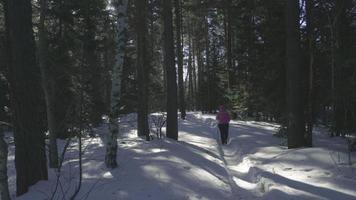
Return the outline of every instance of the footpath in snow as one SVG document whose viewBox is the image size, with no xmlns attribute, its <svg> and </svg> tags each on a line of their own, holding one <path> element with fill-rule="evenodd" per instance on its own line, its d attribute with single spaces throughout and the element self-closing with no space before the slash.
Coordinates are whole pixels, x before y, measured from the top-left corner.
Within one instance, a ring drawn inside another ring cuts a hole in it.
<svg viewBox="0 0 356 200">
<path fill-rule="evenodd" d="M 119 168 L 112 170 L 107 170 L 103 161 L 105 156 L 104 135 L 108 131 L 106 126 L 96 129 L 97 137 L 84 139 L 83 180 L 82 187 L 77 199 L 134 200 L 201 200 L 276 199 L 338 199 L 343 200 L 356 199 L 356 153 L 352 154 L 353 166 L 347 165 L 346 145 L 344 139 L 338 138 L 331 139 L 322 131 L 315 131 L 315 148 L 289 150 L 280 145 L 281 139 L 273 136 L 279 125 L 259 122 L 232 122 L 230 126 L 230 141 L 228 145 L 221 146 L 215 120 L 213 115 L 202 115 L 198 113 L 189 113 L 186 120 L 179 120 L 179 142 L 165 138 L 148 141 L 136 137 L 136 130 L 135 115 L 130 115 L 121 120 L 121 126 L 118 153 Z M 43 181 L 32 187 L 28 193 L 18 198 L 14 197 L 15 190 L 14 147 L 10 144 L 9 167 L 9 183 L 13 199 L 29 200 L 51 199 L 53 192 L 57 189 L 53 199 L 69 199 L 78 183 L 78 156 L 77 143 L 74 139 L 70 144 L 60 177 L 56 182 L 56 173 L 50 169 L 49 181 Z M 63 140 L 60 146 L 64 146 Z"/>
<path fill-rule="evenodd" d="M 282 139 L 272 136 L 277 131 L 278 125 L 261 122 L 246 122 L 236 121 L 231 123 L 230 130 L 231 136 L 230 144 L 223 147 L 224 151 L 224 157 L 227 162 L 227 166 L 238 188 L 238 192 L 243 199 L 279 199 L 283 200 L 288 199 L 293 199 L 298 200 L 305 199 L 316 200 L 320 199 L 337 200 L 356 200 L 356 152 L 351 153 L 353 165 L 349 165 L 346 140 L 342 138 L 330 138 L 326 130 L 318 129 L 314 131 L 314 148 L 290 149 L 280 145 Z"/>
</svg>

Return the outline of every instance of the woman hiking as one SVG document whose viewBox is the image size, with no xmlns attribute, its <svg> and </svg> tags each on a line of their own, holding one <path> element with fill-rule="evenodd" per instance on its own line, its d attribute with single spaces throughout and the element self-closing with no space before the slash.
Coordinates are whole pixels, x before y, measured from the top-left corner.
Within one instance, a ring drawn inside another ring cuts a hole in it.
<svg viewBox="0 0 356 200">
<path fill-rule="evenodd" d="M 221 138 L 222 144 L 227 144 L 228 136 L 228 131 L 229 127 L 230 117 L 228 113 L 225 109 L 223 105 L 222 104 L 219 108 L 219 111 L 216 117 L 216 119 L 218 122 L 218 127 L 220 131 Z"/>
</svg>

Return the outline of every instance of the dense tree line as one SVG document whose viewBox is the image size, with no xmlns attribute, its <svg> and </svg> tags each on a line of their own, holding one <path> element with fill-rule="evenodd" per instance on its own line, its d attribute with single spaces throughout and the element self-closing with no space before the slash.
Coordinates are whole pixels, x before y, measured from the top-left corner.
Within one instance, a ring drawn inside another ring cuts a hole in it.
<svg viewBox="0 0 356 200">
<path fill-rule="evenodd" d="M 218 3 L 213 1 L 186 1 L 183 7 L 187 13 L 184 20 L 197 25 L 186 24 L 188 34 L 187 38 L 193 37 L 193 49 L 189 48 L 189 53 L 194 51 L 195 63 L 198 75 L 196 97 L 198 104 L 196 108 L 203 111 L 213 112 L 219 104 L 226 103 L 237 117 L 242 119 L 249 118 L 260 120 L 273 120 L 288 126 L 290 131 L 295 130 L 295 134 L 301 135 L 298 146 L 312 146 L 310 131 L 314 124 L 320 122 L 330 127 L 332 134 L 337 135 L 354 132 L 356 127 L 351 123 L 355 118 L 354 84 L 355 60 L 352 56 L 355 46 L 355 1 L 350 0 L 340 1 L 327 1 L 307 0 L 298 2 L 294 1 L 232 1 L 226 0 Z M 296 121 L 291 124 L 291 115 Z M 196 32 L 188 30 L 196 28 Z M 294 3 L 292 7 L 289 3 Z"/>
<path fill-rule="evenodd" d="M 30 185 L 47 177 L 47 163 L 45 148 L 46 133 L 48 129 L 49 167 L 58 168 L 57 139 L 78 136 L 101 124 L 103 115 L 109 115 L 110 130 L 108 134 L 106 162 L 107 166 L 113 168 L 117 166 L 116 157 L 118 128 L 117 119 L 120 114 L 138 112 L 138 135 L 150 141 L 149 113 L 158 111 L 167 112 L 167 136 L 175 140 L 179 139 L 177 120 L 179 110 L 183 120 L 187 109 L 214 113 L 219 104 L 226 104 L 235 118 L 275 121 L 282 124 L 281 133 L 285 130 L 288 136 L 288 147 L 312 146 L 312 129 L 315 124 L 322 123 L 330 128 L 332 135 L 342 135 L 356 131 L 356 66 L 356 0 L 305 0 L 301 1 L 225 0 L 216 1 L 208 0 L 75 0 L 43 0 L 37 1 L 15 0 L 2 0 L 0 4 L 0 121 L 12 124 L 14 132 L 16 149 L 17 195 L 25 193 Z"/>
</svg>

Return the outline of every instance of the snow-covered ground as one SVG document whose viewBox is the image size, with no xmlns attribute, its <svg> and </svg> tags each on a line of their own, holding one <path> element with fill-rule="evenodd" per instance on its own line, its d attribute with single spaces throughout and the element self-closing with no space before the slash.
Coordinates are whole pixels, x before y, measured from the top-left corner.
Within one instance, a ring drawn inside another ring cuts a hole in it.
<svg viewBox="0 0 356 200">
<path fill-rule="evenodd" d="M 326 132 L 319 129 L 314 132 L 315 148 L 289 150 L 280 145 L 282 140 L 273 136 L 279 125 L 269 123 L 233 121 L 230 126 L 230 141 L 228 145 L 221 146 L 215 122 L 213 115 L 202 115 L 198 113 L 189 113 L 186 121 L 179 120 L 179 142 L 165 138 L 152 140 L 148 142 L 136 137 L 135 120 L 134 115 L 130 115 L 121 120 L 121 133 L 119 141 L 118 158 L 119 168 L 112 170 L 106 169 L 104 162 L 105 155 L 104 138 L 107 129 L 104 125 L 95 131 L 100 137 L 83 139 L 84 156 L 83 163 L 83 183 L 79 194 L 76 199 L 135 200 L 223 200 L 252 199 L 320 199 L 341 200 L 356 199 L 356 152 L 352 153 L 352 166 L 348 165 L 347 148 L 345 140 L 341 138 L 329 138 Z M 49 173 L 49 181 L 42 181 L 31 187 L 28 193 L 20 197 L 15 198 L 14 146 L 10 144 L 9 151 L 9 184 L 13 199 L 26 200 L 32 200 L 51 199 L 53 192 L 57 191 L 52 199 L 69 199 L 78 183 L 78 153 L 77 142 L 73 140 L 68 148 L 59 181 L 57 181 L 57 173 L 51 169 Z M 66 141 L 60 141 L 61 149 Z"/>
</svg>

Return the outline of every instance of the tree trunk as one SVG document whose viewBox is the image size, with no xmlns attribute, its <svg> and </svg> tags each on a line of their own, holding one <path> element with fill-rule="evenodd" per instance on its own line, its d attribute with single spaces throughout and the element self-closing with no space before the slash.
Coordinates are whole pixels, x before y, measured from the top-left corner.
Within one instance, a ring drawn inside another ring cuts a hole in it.
<svg viewBox="0 0 356 200">
<path fill-rule="evenodd" d="M 287 22 L 287 39 L 286 43 L 287 55 L 287 105 L 288 126 L 287 128 L 288 134 L 288 148 L 296 148 L 301 147 L 305 145 L 304 134 L 303 106 L 302 101 L 301 75 L 300 50 L 299 19 L 299 0 L 287 0 Z"/>
<path fill-rule="evenodd" d="M 179 96 L 179 106 L 181 114 L 181 119 L 185 119 L 186 113 L 185 102 L 185 98 L 183 76 L 183 57 L 182 40 L 182 36 L 181 32 L 182 26 L 181 2 L 180 0 L 174 0 L 175 8 L 175 13 L 176 33 L 176 52 L 177 58 L 178 72 L 178 76 Z"/>
<path fill-rule="evenodd" d="M 8 185 L 7 166 L 8 147 L 3 137 L 4 136 L 0 129 L 0 199 L 5 200 L 9 200 L 11 199 L 9 193 Z"/>
<path fill-rule="evenodd" d="M 232 64 L 232 34 L 231 17 L 232 13 L 231 12 L 232 0 L 227 0 L 227 6 L 225 15 L 224 19 L 225 23 L 225 36 L 226 42 L 225 46 L 226 50 L 227 68 L 228 76 L 228 88 L 231 89 L 233 85 L 234 75 L 233 71 L 234 72 Z"/>
<path fill-rule="evenodd" d="M 306 0 L 306 14 L 307 32 L 307 36 L 309 59 L 309 67 L 308 94 L 308 98 L 307 117 L 306 144 L 308 147 L 312 147 L 312 141 L 313 121 L 313 92 L 314 86 L 313 82 L 314 76 L 314 68 L 313 70 L 314 64 L 314 39 L 312 19 L 313 19 L 312 10 L 314 5 L 312 0 Z"/>
<path fill-rule="evenodd" d="M 341 16 L 345 13 L 345 0 L 340 0 L 335 2 L 335 14 L 332 18 L 329 16 L 330 37 L 331 46 L 330 44 L 331 62 L 331 103 L 333 119 L 332 131 L 331 135 L 340 135 L 342 127 L 344 122 L 343 113 L 343 106 L 341 102 L 341 98 L 338 94 L 338 90 L 341 89 L 337 87 L 340 81 L 337 72 L 340 70 L 336 70 L 339 68 L 337 60 L 337 55 L 340 48 L 340 24 L 342 20 L 340 20 Z"/>
<path fill-rule="evenodd" d="M 198 92 L 197 99 L 197 105 L 199 110 L 204 111 L 204 104 L 203 102 L 205 101 L 203 97 L 203 76 L 204 78 L 203 69 L 203 60 L 201 52 L 200 44 L 197 43 L 196 49 L 197 63 L 198 70 L 197 79 L 198 79 L 197 83 L 197 94 Z"/>
<path fill-rule="evenodd" d="M 204 112 L 204 108 L 206 99 L 204 95 L 204 60 L 203 52 L 204 48 L 204 40 L 205 32 L 203 28 L 205 23 L 204 12 L 203 10 L 198 10 L 193 19 L 191 29 L 192 27 L 192 36 L 193 46 L 192 44 L 193 50 L 193 55 L 196 59 L 196 70 L 193 71 L 193 76 L 195 76 L 195 95 L 196 109 Z M 197 5 L 201 4 L 200 0 L 194 0 L 194 4 Z"/>
<path fill-rule="evenodd" d="M 206 84 L 207 89 L 205 90 L 207 91 L 205 95 L 204 93 L 204 97 L 206 94 L 206 99 L 204 102 L 204 110 L 211 113 L 212 112 L 211 105 L 211 84 L 212 84 L 210 80 L 211 76 L 211 72 L 210 53 L 210 43 L 209 38 L 210 40 L 209 33 L 210 35 L 209 26 L 209 22 L 208 18 L 209 14 L 209 11 L 207 10 L 205 18 L 205 24 L 206 28 L 205 37 L 205 57 L 206 61 L 205 70 L 203 70 L 204 84 Z"/>
<path fill-rule="evenodd" d="M 8 186 L 7 165 L 8 148 L 7 144 L 4 139 L 4 135 L 0 127 L 0 199 L 6 200 L 10 200 L 10 198 Z M 1 29 L 0 32 L 0 76 L 5 75 L 6 65 L 5 67 L 6 62 L 5 53 L 5 38 L 3 37 L 3 33 Z M 0 81 L 0 108 L 2 108 L 6 105 L 7 105 L 6 101 L 7 88 L 6 83 L 1 80 Z M 2 109 L 0 109 L 0 120 L 3 120 L 7 118 L 6 116 L 6 112 Z M 0 11 L 3 11 L 2 5 L 0 5 Z M 0 18 L 0 20 L 3 20 L 3 17 L 1 13 Z M 0 121 L 1 127 L 2 125 Z"/>
<path fill-rule="evenodd" d="M 117 8 L 117 17 L 118 15 L 117 24 L 117 29 L 118 33 L 117 38 L 117 49 L 116 62 L 113 67 L 112 74 L 111 101 L 110 106 L 109 126 L 110 132 L 107 138 L 106 150 L 105 163 L 108 168 L 117 168 L 116 154 L 117 156 L 117 140 L 119 132 L 118 116 L 119 112 L 119 101 L 121 94 L 121 86 L 122 74 L 124 59 L 127 36 L 127 29 L 128 25 L 127 18 L 127 10 L 128 0 L 118 1 Z"/>
<path fill-rule="evenodd" d="M 330 37 L 331 46 L 330 44 L 331 68 L 331 91 L 331 104 L 333 119 L 332 125 L 331 136 L 334 136 L 334 134 L 338 134 L 336 121 L 336 104 L 335 85 L 335 67 L 336 63 L 335 54 L 335 31 L 333 25 L 333 24 L 329 18 L 330 32 Z"/>
<path fill-rule="evenodd" d="M 164 42 L 164 63 L 166 67 L 167 83 L 167 125 L 166 131 L 167 137 L 172 138 L 170 139 L 178 140 L 178 132 L 177 109 L 177 94 L 176 71 L 175 64 L 174 57 L 175 59 L 174 52 L 173 25 L 172 20 L 172 4 L 171 0 L 163 0 L 162 5 L 163 3 L 163 12 L 162 10 L 164 28 L 163 32 Z"/>
<path fill-rule="evenodd" d="M 27 192 L 29 187 L 40 180 L 47 180 L 47 169 L 45 149 L 45 144 L 44 131 L 42 127 L 42 122 L 40 105 L 41 99 L 40 70 L 36 63 L 35 47 L 35 43 L 33 34 L 32 19 L 31 1 L 23 0 L 5 0 L 5 12 L 8 55 L 9 79 L 11 91 L 11 97 L 13 117 L 15 148 L 15 159 L 17 191 L 17 196 Z"/>
<path fill-rule="evenodd" d="M 191 37 L 191 45 L 190 50 L 192 54 L 192 87 L 193 87 L 192 91 L 193 109 L 196 110 L 197 106 L 197 80 L 196 67 L 196 63 L 195 44 L 193 40 L 193 37 Z"/>
<path fill-rule="evenodd" d="M 188 73 L 189 79 L 188 83 L 189 99 L 188 97 L 190 106 L 191 104 L 191 109 L 195 108 L 194 107 L 194 92 L 193 87 L 194 89 L 193 78 L 193 62 L 192 47 L 191 34 L 189 30 L 188 32 L 188 44 L 189 48 L 188 63 Z"/>
<path fill-rule="evenodd" d="M 46 105 L 47 119 L 48 126 L 49 132 L 49 167 L 54 168 L 58 168 L 58 151 L 56 137 L 57 139 L 57 129 L 58 125 L 56 125 L 57 122 L 55 118 L 55 93 L 53 85 L 54 83 L 54 79 L 51 75 L 50 68 L 47 58 L 50 56 L 47 55 L 48 51 L 46 29 L 45 24 L 45 20 L 47 8 L 47 0 L 41 0 L 40 16 L 39 31 L 39 40 L 38 53 L 40 70 L 41 70 L 42 85 L 44 92 Z"/>
<path fill-rule="evenodd" d="M 149 140 L 148 113 L 148 102 L 147 104 L 148 98 L 148 69 L 150 65 L 148 39 L 147 41 L 148 31 L 147 21 L 148 7 L 147 0 L 135 0 L 136 12 L 136 22 L 137 44 L 137 71 L 138 93 L 138 114 L 137 118 L 138 130 L 138 136 L 145 136 L 147 141 Z"/>
</svg>

